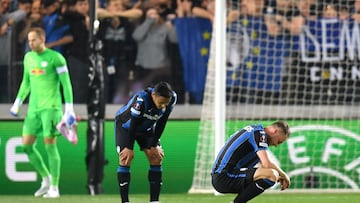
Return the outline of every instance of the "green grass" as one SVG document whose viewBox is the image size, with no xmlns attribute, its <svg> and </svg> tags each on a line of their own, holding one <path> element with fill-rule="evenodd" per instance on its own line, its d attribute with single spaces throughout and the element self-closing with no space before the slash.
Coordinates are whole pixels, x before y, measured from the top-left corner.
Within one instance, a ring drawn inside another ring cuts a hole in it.
<svg viewBox="0 0 360 203">
<path fill-rule="evenodd" d="M 324 194 L 314 193 L 288 193 L 284 192 L 284 193 L 269 194 L 269 193 L 262 194 L 248 203 L 360 203 L 360 193 L 333 193 L 335 194 L 328 193 Z M 99 195 L 95 196 L 81 195 L 63 195 L 57 199 L 50 199 L 36 198 L 29 195 L 28 196 L 20 195 L 0 195 L 0 202 L 3 203 L 71 203 L 109 203 L 120 202 L 120 197 L 117 195 Z M 230 203 L 234 197 L 234 195 L 222 195 L 216 196 L 209 194 L 161 194 L 161 203 Z M 130 196 L 131 203 L 144 203 L 148 202 L 148 195 L 134 194 Z"/>
</svg>

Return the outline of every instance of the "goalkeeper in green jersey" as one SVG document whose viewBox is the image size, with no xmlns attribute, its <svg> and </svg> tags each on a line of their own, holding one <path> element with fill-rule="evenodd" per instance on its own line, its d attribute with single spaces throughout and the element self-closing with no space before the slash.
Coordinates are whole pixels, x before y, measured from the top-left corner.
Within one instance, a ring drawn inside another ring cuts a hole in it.
<svg viewBox="0 0 360 203">
<path fill-rule="evenodd" d="M 45 47 L 45 33 L 43 29 L 39 28 L 32 28 L 28 34 L 28 40 L 31 51 L 25 54 L 24 59 L 24 72 L 22 81 L 15 101 L 9 112 L 15 116 L 19 116 L 19 110 L 22 103 L 29 94 L 29 100 L 27 113 L 25 117 L 22 135 L 23 148 L 35 170 L 42 176 L 41 188 L 33 194 L 38 197 L 55 198 L 60 196 L 58 186 L 59 182 L 61 161 L 56 142 L 56 139 L 60 134 L 56 127 L 59 122 L 63 120 L 70 127 L 76 123 L 73 107 L 73 96 L 71 83 L 65 58 L 59 53 Z M 41 138 L 42 135 L 48 159 L 49 167 L 46 166 L 43 158 L 37 149 L 35 142 L 37 138 Z M 62 95 L 60 89 L 60 83 L 62 87 L 65 104 L 65 114 L 62 113 Z"/>
</svg>

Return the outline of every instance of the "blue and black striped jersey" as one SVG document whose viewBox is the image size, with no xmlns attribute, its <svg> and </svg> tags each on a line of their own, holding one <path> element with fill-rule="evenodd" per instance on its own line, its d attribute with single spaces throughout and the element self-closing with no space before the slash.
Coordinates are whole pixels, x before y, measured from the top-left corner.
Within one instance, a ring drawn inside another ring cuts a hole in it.
<svg viewBox="0 0 360 203">
<path fill-rule="evenodd" d="M 228 171 L 238 170 L 242 168 L 251 168 L 255 166 L 260 160 L 256 153 L 257 151 L 262 150 L 268 150 L 267 136 L 262 125 L 253 125 L 251 126 L 247 126 L 230 136 L 230 137 L 220 151 L 216 159 L 212 168 L 212 174 L 216 173 L 220 173 Z"/>
<path fill-rule="evenodd" d="M 126 129 L 130 129 L 130 122 L 132 118 L 140 119 L 139 125 L 136 126 L 135 133 L 144 133 L 154 129 L 156 125 L 163 125 L 157 122 L 166 122 L 169 114 L 171 113 L 177 100 L 177 96 L 174 91 L 172 98 L 169 104 L 166 108 L 161 109 L 157 109 L 151 97 L 151 94 L 154 88 L 148 88 L 138 92 L 130 99 L 128 103 L 121 108 L 116 112 L 116 120 L 122 123 L 122 127 Z M 159 119 L 166 115 L 166 119 Z"/>
</svg>

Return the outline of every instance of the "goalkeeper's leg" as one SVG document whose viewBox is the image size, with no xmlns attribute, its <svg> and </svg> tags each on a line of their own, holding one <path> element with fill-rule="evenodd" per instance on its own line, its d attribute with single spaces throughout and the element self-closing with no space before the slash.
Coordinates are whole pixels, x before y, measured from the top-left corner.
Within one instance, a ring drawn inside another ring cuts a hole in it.
<svg viewBox="0 0 360 203">
<path fill-rule="evenodd" d="M 44 195 L 48 190 L 50 186 L 50 174 L 41 155 L 37 149 L 35 144 L 33 144 L 36 137 L 32 136 L 23 136 L 23 149 L 24 151 L 27 155 L 29 159 L 30 163 L 40 175 L 42 179 L 41 187 L 36 191 L 34 195 L 37 197 Z"/>
<path fill-rule="evenodd" d="M 56 198 L 60 196 L 58 185 L 59 185 L 60 172 L 61 162 L 60 154 L 59 153 L 56 142 L 56 138 L 53 138 L 54 141 L 51 143 L 46 143 L 45 146 L 46 151 L 48 155 L 48 157 L 49 167 L 52 179 L 51 185 L 48 192 L 44 196 L 44 197 L 49 198 Z"/>
</svg>

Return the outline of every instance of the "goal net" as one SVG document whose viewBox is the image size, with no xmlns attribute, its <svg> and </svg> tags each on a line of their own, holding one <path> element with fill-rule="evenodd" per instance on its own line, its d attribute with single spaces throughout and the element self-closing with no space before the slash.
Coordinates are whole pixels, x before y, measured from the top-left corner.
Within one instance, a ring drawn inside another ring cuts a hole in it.
<svg viewBox="0 0 360 203">
<path fill-rule="evenodd" d="M 256 0 L 233 0 L 226 2 L 227 8 L 223 9 L 227 17 L 226 32 L 224 36 L 213 36 L 207 74 L 196 154 L 193 181 L 189 193 L 213 192 L 210 173 L 218 145 L 223 143 L 214 140 L 223 135 L 225 139 L 238 129 L 250 124 L 260 123 L 265 126 L 277 120 L 287 120 L 293 132 L 287 142 L 275 148 L 270 147 L 273 159 L 288 173 L 292 180 L 291 189 L 336 189 L 359 190 L 360 183 L 360 48 L 360 1 L 325 1 L 293 0 L 289 1 L 279 0 L 274 1 Z M 225 132 L 220 135 L 215 133 L 216 117 L 215 106 L 218 105 L 215 98 L 219 96 L 215 90 L 216 73 L 218 69 L 226 71 L 226 78 L 223 82 L 226 95 L 223 103 L 225 114 Z M 226 59 L 221 67 L 215 66 L 216 54 L 223 51 L 216 48 L 213 40 L 217 37 L 222 37 L 226 47 Z M 216 31 L 215 25 L 212 32 Z"/>
</svg>

